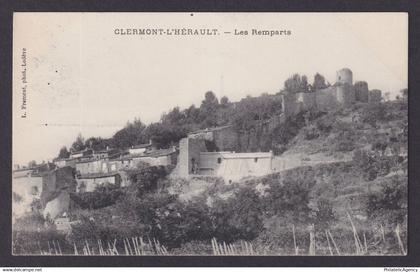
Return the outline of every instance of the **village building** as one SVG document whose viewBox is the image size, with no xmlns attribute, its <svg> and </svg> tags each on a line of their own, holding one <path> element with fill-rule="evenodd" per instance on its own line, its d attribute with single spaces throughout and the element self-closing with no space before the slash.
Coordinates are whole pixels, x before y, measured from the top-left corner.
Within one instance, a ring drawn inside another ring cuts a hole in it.
<svg viewBox="0 0 420 272">
<path fill-rule="evenodd" d="M 70 159 L 78 159 L 84 157 L 88 157 L 92 156 L 93 152 L 93 150 L 91 149 L 83 149 L 85 150 L 77 151 L 71 151 L 70 155 Z"/>
<path fill-rule="evenodd" d="M 57 167 L 61 168 L 66 166 L 66 160 L 68 159 L 62 158 L 57 158 L 53 160 L 53 162 L 56 166 Z"/>
<path fill-rule="evenodd" d="M 237 180 L 243 177 L 250 176 L 260 176 L 272 173 L 272 160 L 274 156 L 272 152 L 252 152 L 246 153 L 224 152 L 200 152 L 199 160 L 199 164 L 197 164 L 197 170 L 193 164 L 191 171 L 201 175 L 219 176 L 224 178 L 226 180 Z"/>
<path fill-rule="evenodd" d="M 31 206 L 34 201 L 40 199 L 43 187 L 42 184 L 42 176 L 36 172 L 32 169 L 20 169 L 13 172 L 12 192 L 13 200 L 13 215 L 18 216 L 31 211 Z"/>
<path fill-rule="evenodd" d="M 237 153 L 230 151 L 217 151 L 209 152 L 204 139 L 197 137 L 193 138 L 189 137 L 180 140 L 179 162 L 177 168 L 177 175 L 184 177 L 188 177 L 192 175 L 199 175 L 218 176 L 223 178 L 227 181 L 235 181 L 248 176 L 260 176 L 272 173 L 272 161 L 274 156 L 272 152 L 261 152 Z"/>
<path fill-rule="evenodd" d="M 53 162 L 58 168 L 67 167 L 67 166 L 75 168 L 77 162 L 81 160 L 84 157 L 79 157 L 81 158 L 57 158 L 53 160 Z"/>
<path fill-rule="evenodd" d="M 121 154 L 120 153 L 117 149 L 112 149 L 108 147 L 105 150 L 93 151 L 92 157 L 94 158 L 92 159 L 109 159 L 117 157 Z"/>
<path fill-rule="evenodd" d="M 128 149 L 129 154 L 133 155 L 134 154 L 145 154 L 145 153 L 154 149 L 154 146 L 151 139 L 149 142 L 149 143 L 132 146 L 132 147 Z"/>
<path fill-rule="evenodd" d="M 35 200 L 41 199 L 41 195 L 44 189 L 43 182 L 43 175 L 50 170 L 55 168 L 55 165 L 51 163 L 42 163 L 44 164 L 35 165 L 29 168 L 18 168 L 12 172 L 13 183 L 12 184 L 12 190 L 16 199 L 15 200 L 20 203 L 19 205 L 23 207 L 21 208 L 26 211 L 30 208 L 30 204 Z"/>
<path fill-rule="evenodd" d="M 177 161 L 177 151 L 175 147 L 172 147 L 167 149 L 163 149 L 153 150 L 142 155 L 136 156 L 132 156 L 132 162 L 133 166 L 135 166 L 140 162 L 145 163 L 151 166 L 163 166 L 176 165 Z"/>
<path fill-rule="evenodd" d="M 150 150 L 145 153 L 132 154 L 128 154 L 119 158 L 109 160 L 108 165 L 108 172 L 117 171 L 127 169 L 131 169 L 138 168 L 142 164 L 146 164 L 152 166 L 163 166 L 176 165 L 177 161 L 177 151 L 175 147 L 170 148 L 166 149 Z"/>
<path fill-rule="evenodd" d="M 108 173 L 108 163 L 106 159 L 98 159 L 92 158 L 90 159 L 82 160 L 76 163 L 75 166 L 76 172 L 76 176 L 78 177 L 82 175 L 86 175 L 96 173 Z"/>
<path fill-rule="evenodd" d="M 112 172 L 110 173 L 100 173 L 88 174 L 80 176 L 77 179 L 77 185 L 76 192 L 91 192 L 95 190 L 98 186 L 108 184 L 110 184 L 115 185 L 119 187 L 123 186 L 121 176 L 118 172 Z"/>
</svg>

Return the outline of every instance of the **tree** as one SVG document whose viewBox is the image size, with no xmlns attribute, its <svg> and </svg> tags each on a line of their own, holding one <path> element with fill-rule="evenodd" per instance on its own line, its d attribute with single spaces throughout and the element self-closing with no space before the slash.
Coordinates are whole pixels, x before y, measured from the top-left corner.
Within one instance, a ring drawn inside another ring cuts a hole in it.
<svg viewBox="0 0 420 272">
<path fill-rule="evenodd" d="M 238 104 L 235 111 L 231 116 L 230 119 L 237 129 L 244 130 L 248 130 L 254 127 L 255 123 L 254 121 L 262 120 L 266 120 L 278 114 L 280 114 L 281 110 L 281 99 L 279 96 L 275 95 L 262 94 L 261 96 L 257 97 L 253 97 L 249 96 L 241 100 Z"/>
<path fill-rule="evenodd" d="M 184 112 L 181 112 L 179 107 L 176 107 L 174 108 L 166 114 L 163 114 L 161 118 L 161 122 L 165 124 L 178 125 L 184 125 L 186 122 L 186 117 Z"/>
<path fill-rule="evenodd" d="M 122 129 L 116 132 L 112 138 L 112 144 L 116 147 L 122 149 L 132 147 L 130 146 L 141 144 L 147 142 L 148 140 L 144 132 L 146 127 L 141 121 L 141 120 L 136 118 L 133 122 L 127 122 L 126 126 Z"/>
<path fill-rule="evenodd" d="M 250 240 L 256 237 L 261 231 L 263 227 L 263 220 L 262 222 L 263 212 L 261 202 L 257 193 L 254 188 L 248 187 L 241 187 L 235 194 L 235 195 L 227 200 L 220 199 L 216 198 L 213 204 L 212 215 L 213 223 L 215 227 L 215 237 L 226 242 L 231 242 L 240 239 Z"/>
<path fill-rule="evenodd" d="M 82 209 L 98 209 L 113 205 L 115 204 L 117 200 L 124 195 L 123 189 L 118 188 L 120 187 L 116 185 L 107 183 L 97 186 L 93 192 L 86 192 L 72 193 L 70 196 L 72 200 Z"/>
<path fill-rule="evenodd" d="M 317 90 L 323 89 L 327 87 L 324 76 L 323 76 L 318 73 L 316 73 L 314 77 L 313 86 L 314 89 Z"/>
<path fill-rule="evenodd" d="M 28 162 L 28 168 L 30 168 L 35 167 L 37 163 L 36 162 L 35 160 L 30 160 L 32 161 Z"/>
<path fill-rule="evenodd" d="M 213 127 L 217 125 L 217 112 L 219 107 L 219 103 L 217 98 L 215 94 L 211 91 L 209 91 L 205 93 L 205 98 L 202 102 L 200 108 L 200 119 L 203 120 L 201 126 L 204 127 Z"/>
<path fill-rule="evenodd" d="M 85 149 L 86 148 L 84 139 L 80 133 L 79 133 L 75 141 L 72 145 L 71 148 L 72 151 L 81 151 Z"/>
<path fill-rule="evenodd" d="M 194 106 L 196 105 L 191 105 L 188 109 L 184 110 L 187 119 L 187 123 L 190 124 L 197 124 L 201 122 L 203 120 L 200 120 L 200 111 L 199 109 Z"/>
<path fill-rule="evenodd" d="M 137 191 L 137 196 L 140 197 L 146 193 L 156 190 L 158 187 L 158 181 L 164 178 L 167 174 L 165 167 L 161 166 L 151 166 L 143 169 L 139 172 L 133 174 L 130 178 L 132 181 L 133 185 Z"/>
<path fill-rule="evenodd" d="M 58 158 L 63 159 L 69 158 L 70 154 L 71 153 L 67 150 L 66 146 L 64 146 L 60 149 L 59 153 Z"/>
<path fill-rule="evenodd" d="M 89 137 L 85 142 L 85 146 L 90 148 L 96 151 L 101 150 L 103 150 L 110 146 L 111 144 L 109 140 L 101 138 L 102 137 Z"/>
<path fill-rule="evenodd" d="M 220 104 L 224 107 L 226 107 L 230 102 L 227 96 L 223 96 L 220 100 Z"/>
<path fill-rule="evenodd" d="M 182 138 L 186 137 L 187 133 L 187 130 L 185 126 L 177 125 L 162 123 L 151 123 L 144 131 L 145 137 L 151 139 L 158 148 L 168 148 L 178 142 Z"/>
<path fill-rule="evenodd" d="M 305 75 L 301 76 L 298 74 L 294 74 L 294 75 L 288 78 L 284 83 L 284 90 L 287 92 L 294 93 L 307 91 L 308 89 L 308 85 L 307 78 Z"/>
</svg>

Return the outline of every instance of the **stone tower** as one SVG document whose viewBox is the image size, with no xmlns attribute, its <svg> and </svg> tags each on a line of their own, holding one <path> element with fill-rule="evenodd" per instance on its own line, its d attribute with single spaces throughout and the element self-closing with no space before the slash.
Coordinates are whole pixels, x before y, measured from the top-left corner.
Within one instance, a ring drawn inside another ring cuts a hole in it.
<svg viewBox="0 0 420 272">
<path fill-rule="evenodd" d="M 354 103 L 355 99 L 355 92 L 353 86 L 353 75 L 351 70 L 347 68 L 344 68 L 338 71 L 337 70 L 336 79 L 336 97 L 338 104 L 340 104 L 346 107 Z"/>
<path fill-rule="evenodd" d="M 347 68 L 340 69 L 342 70 L 337 71 L 336 76 L 336 82 L 339 84 L 345 84 L 352 85 L 353 83 L 353 75 L 351 70 Z"/>
<path fill-rule="evenodd" d="M 369 94 L 368 83 L 364 81 L 358 81 L 354 83 L 355 95 L 355 100 L 359 102 L 363 102 L 366 103 L 368 102 Z"/>
</svg>

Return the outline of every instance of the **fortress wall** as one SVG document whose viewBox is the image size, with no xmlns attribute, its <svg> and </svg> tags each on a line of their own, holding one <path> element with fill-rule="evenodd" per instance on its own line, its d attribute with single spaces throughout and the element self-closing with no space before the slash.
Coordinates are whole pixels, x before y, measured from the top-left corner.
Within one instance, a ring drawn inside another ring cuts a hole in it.
<svg viewBox="0 0 420 272">
<path fill-rule="evenodd" d="M 323 111 L 335 108 L 337 107 L 336 91 L 336 87 L 329 87 L 324 89 L 318 90 L 316 92 L 316 104 L 318 109 Z"/>
<path fill-rule="evenodd" d="M 381 101 L 382 97 L 382 92 L 380 90 L 376 89 L 369 91 L 369 103 L 379 103 Z"/>
<path fill-rule="evenodd" d="M 298 112 L 299 108 L 298 107 L 298 103 L 296 102 L 297 96 L 296 98 L 296 94 L 292 93 L 287 93 L 289 94 L 282 94 L 282 106 L 283 112 L 286 118 L 294 115 Z"/>
<path fill-rule="evenodd" d="M 219 176 L 227 180 L 234 181 L 247 176 L 258 176 L 270 174 L 272 171 L 272 160 L 273 158 L 272 153 L 268 152 L 242 153 L 220 152 L 202 152 L 200 160 L 200 174 L 207 175 L 214 175 Z"/>
<path fill-rule="evenodd" d="M 316 107 L 316 93 L 314 92 L 300 92 L 297 97 L 297 101 L 301 103 L 301 110 L 307 110 L 312 109 Z"/>
<path fill-rule="evenodd" d="M 225 151 L 234 151 L 238 149 L 238 134 L 234 129 L 233 127 L 229 127 L 224 129 L 216 131 L 213 132 L 213 139 L 215 144 L 218 149 L 218 150 Z"/>
<path fill-rule="evenodd" d="M 354 84 L 355 96 L 355 100 L 359 102 L 362 102 L 367 103 L 369 98 L 369 93 L 368 86 L 367 82 L 363 81 L 359 81 Z"/>
</svg>

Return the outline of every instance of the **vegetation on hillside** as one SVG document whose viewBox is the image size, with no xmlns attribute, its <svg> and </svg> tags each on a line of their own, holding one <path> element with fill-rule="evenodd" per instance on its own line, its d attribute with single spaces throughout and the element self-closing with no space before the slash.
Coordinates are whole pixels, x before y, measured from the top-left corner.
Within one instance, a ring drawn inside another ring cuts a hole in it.
<svg viewBox="0 0 420 272">
<path fill-rule="evenodd" d="M 332 162 L 302 166 L 258 178 L 245 178 L 238 183 L 226 184 L 218 178 L 189 179 L 179 179 L 169 176 L 170 168 L 145 166 L 128 174 L 132 182 L 126 189 L 108 185 L 99 187 L 94 192 L 73 194 L 72 199 L 76 206 L 69 216 L 77 222 L 68 236 L 60 234 L 49 221 L 33 214 L 16 222 L 14 232 L 14 253 L 35 252 L 40 249 L 37 243 L 58 239 L 63 248 L 78 248 L 103 242 L 122 241 L 115 244 L 115 250 L 124 252 L 128 246 L 125 238 L 136 237 L 159 241 L 168 250 L 168 254 L 210 254 L 214 250 L 215 240 L 238 245 L 245 241 L 251 244 L 255 250 L 264 254 L 311 254 L 315 251 L 323 254 L 354 254 L 400 254 L 406 252 L 407 200 L 407 95 L 404 91 L 399 99 L 376 104 L 356 104 L 349 108 L 328 112 L 303 112 L 291 118 L 271 131 L 265 148 L 273 148 L 277 153 L 315 155 L 323 154 L 332 158 Z M 279 113 L 281 102 L 277 96 L 264 95 L 255 98 L 247 97 L 237 103 L 232 103 L 225 97 L 219 99 L 209 91 L 199 108 L 193 106 L 184 110 L 176 108 L 163 115 L 159 122 L 147 125 L 138 120 L 119 131 L 110 139 L 91 138 L 85 141 L 81 135 L 72 146 L 73 150 L 89 147 L 101 149 L 106 144 L 118 148 L 123 148 L 152 139 L 161 147 L 165 147 L 177 141 L 191 130 L 230 123 L 238 130 L 254 130 L 258 121 L 267 119 Z M 308 86 L 306 77 L 294 76 L 284 86 L 291 91 Z M 333 160 L 336 154 L 346 154 L 352 160 Z M 327 83 L 318 75 L 315 86 L 319 89 Z M 23 227 L 33 220 L 37 229 L 28 230 Z M 63 148 L 59 155 L 66 157 L 68 152 Z M 260 149 L 263 144 L 256 143 Z"/>
</svg>

